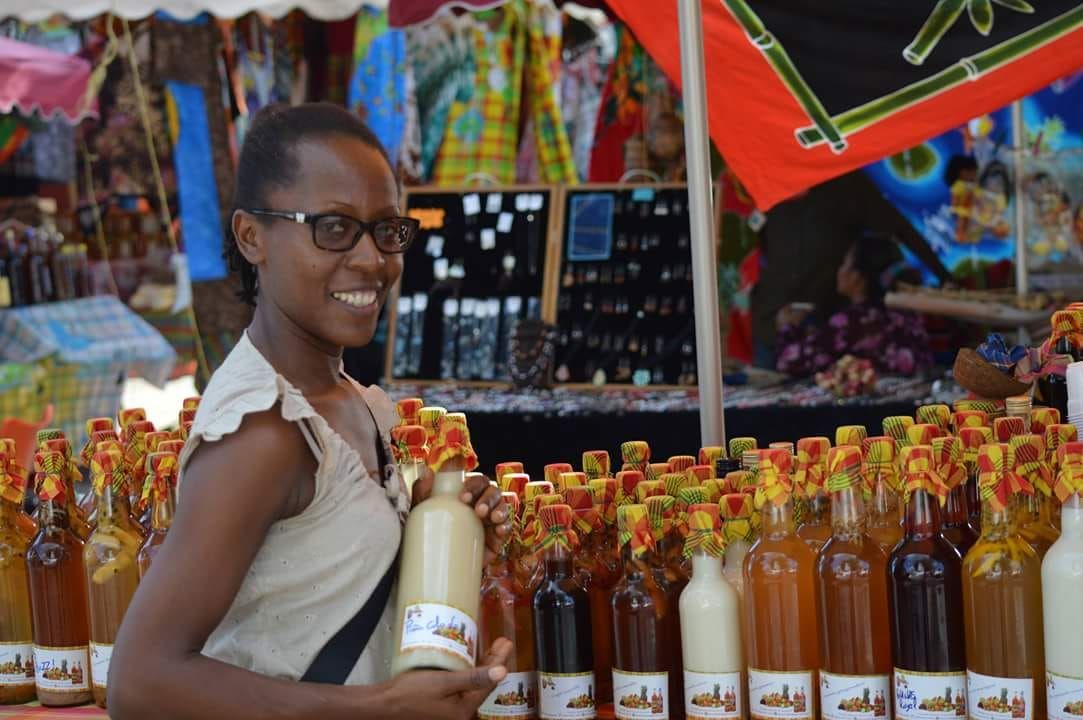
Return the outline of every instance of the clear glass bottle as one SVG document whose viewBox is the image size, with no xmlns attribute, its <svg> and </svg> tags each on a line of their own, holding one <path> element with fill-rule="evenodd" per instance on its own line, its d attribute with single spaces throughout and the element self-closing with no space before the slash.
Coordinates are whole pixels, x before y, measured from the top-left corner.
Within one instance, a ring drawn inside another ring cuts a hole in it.
<svg viewBox="0 0 1083 720">
<path fill-rule="evenodd" d="M 1019 514 L 1018 523 L 1019 534 L 1034 548 L 1041 560 L 1059 536 L 1059 531 L 1053 521 L 1052 492 L 1052 474 L 1046 460 L 1045 439 L 1038 434 L 1024 434 L 1013 437 L 1009 443 L 1011 462 L 1015 473 L 1026 480 L 1034 489 L 1034 493 L 1021 496 L 1018 503 Z"/>
<path fill-rule="evenodd" d="M 90 683 L 89 630 L 87 593 L 83 562 L 84 543 L 72 532 L 69 521 L 68 482 L 66 476 L 68 461 L 61 451 L 44 451 L 35 456 L 35 483 L 39 501 L 39 531 L 26 553 L 33 626 L 35 675 L 38 700 L 45 706 L 67 706 L 84 704 L 93 698 Z"/>
<path fill-rule="evenodd" d="M 963 561 L 963 589 L 970 716 L 981 720 L 998 717 L 995 713 L 1010 712 L 1025 720 L 1045 717 L 1045 694 L 1040 691 L 1045 680 L 1042 615 L 1041 561 L 1037 553 L 1020 535 L 1018 529 L 1018 485 L 1010 468 L 1011 451 L 1007 445 L 1001 443 L 982 446 L 979 456 L 979 480 L 985 496 L 981 536 Z"/>
<path fill-rule="evenodd" d="M 865 486 L 870 495 L 866 510 L 867 514 L 867 533 L 888 556 L 903 538 L 903 521 L 900 502 L 901 484 L 896 461 L 896 444 L 892 438 L 885 436 L 866 438 L 863 444 L 864 465 L 863 472 Z"/>
<path fill-rule="evenodd" d="M 674 528 L 676 499 L 668 495 L 647 497 L 645 502 L 655 542 L 655 549 L 650 561 L 657 583 L 667 595 L 667 606 L 672 610 L 667 616 L 668 625 L 665 631 L 670 638 L 669 649 L 671 656 L 668 664 L 669 668 L 668 714 L 670 718 L 684 719 L 684 707 L 680 700 L 683 693 L 683 681 L 676 669 L 682 666 L 682 659 L 679 599 L 689 580 L 689 575 L 681 556 L 681 544 Z"/>
<path fill-rule="evenodd" d="M 735 589 L 740 597 L 744 597 L 744 579 L 743 572 L 744 560 L 756 537 L 752 520 L 754 508 L 754 498 L 746 493 L 737 492 L 724 494 L 719 502 L 720 513 L 723 523 L 723 532 L 725 540 L 725 549 L 723 571 L 724 577 Z"/>
<path fill-rule="evenodd" d="M 137 561 L 140 580 L 145 577 L 168 534 L 174 517 L 176 505 L 176 487 L 179 465 L 177 455 L 170 451 L 159 451 L 149 455 L 147 459 L 148 471 L 143 494 L 150 502 L 150 517 L 146 536 L 138 550 Z"/>
<path fill-rule="evenodd" d="M 141 538 L 131 525 L 126 483 L 127 478 L 122 455 L 114 451 L 94 453 L 91 466 L 91 475 L 94 492 L 98 499 L 97 524 L 84 549 L 83 556 L 90 613 L 90 651 L 92 690 L 95 704 L 105 709 L 108 681 L 108 671 L 114 643 L 124 616 L 138 585 L 139 575 L 137 560 Z"/>
<path fill-rule="evenodd" d="M 797 453 L 793 477 L 794 495 L 793 499 L 795 520 L 798 535 L 817 552 L 831 536 L 830 513 L 830 499 L 824 488 L 828 450 L 832 447 L 830 441 L 827 437 L 810 437 L 800 439 L 797 444 Z M 845 441 L 848 437 L 847 428 L 839 428 L 837 432 Z"/>
<path fill-rule="evenodd" d="M 967 490 L 968 512 L 971 527 L 980 535 L 981 529 L 981 506 L 980 491 L 978 487 L 978 477 L 977 458 L 981 446 L 993 442 L 993 433 L 991 428 L 987 426 L 968 426 L 959 428 L 958 437 L 963 447 L 963 461 L 968 474 L 967 483 Z"/>
<path fill-rule="evenodd" d="M 480 586 L 484 544 L 483 527 L 475 512 L 460 499 L 465 472 L 477 468 L 477 459 L 471 446 L 465 415 L 450 412 L 442 418 L 436 436 L 430 444 L 429 463 L 435 474 L 432 494 L 413 509 L 404 529 L 398 584 L 398 608 L 395 637 L 399 638 L 399 647 L 392 661 L 392 673 L 396 676 L 406 671 L 420 668 L 462 670 L 474 667 L 477 648 L 478 590 Z"/>
<path fill-rule="evenodd" d="M 616 529 L 617 508 L 616 503 L 617 481 L 612 478 L 599 478 L 589 481 L 588 486 L 592 493 L 596 510 L 601 518 L 602 526 L 599 531 L 592 533 L 594 553 L 597 560 L 597 571 L 588 589 L 592 614 L 593 647 L 595 664 L 596 702 L 600 714 L 612 715 L 613 696 L 612 685 L 613 649 L 612 622 L 610 600 L 614 588 L 622 573 L 622 563 Z"/>
<path fill-rule="evenodd" d="M 3 600 L 0 604 L 0 705 L 28 703 L 35 698 L 33 651 L 33 640 L 26 556 L 29 543 L 22 520 L 26 481 L 25 476 L 5 452 L 0 452 L 0 596 Z"/>
<path fill-rule="evenodd" d="M 424 472 L 424 465 L 428 450 L 426 443 L 426 433 L 425 428 L 419 425 L 401 425 L 391 429 L 391 444 L 395 459 L 408 491 L 412 492 L 413 485 Z"/>
<path fill-rule="evenodd" d="M 862 460 L 861 450 L 853 445 L 831 449 L 828 459 L 833 534 L 820 552 L 817 562 L 817 584 L 822 662 L 820 668 L 820 700 L 823 720 L 844 720 L 863 713 L 882 718 L 890 712 L 892 654 L 888 608 L 887 555 L 866 532 L 861 472 Z"/>
<path fill-rule="evenodd" d="M 959 551 L 963 558 L 977 540 L 978 534 L 970 525 L 967 492 L 967 471 L 962 462 L 962 445 L 956 437 L 942 437 L 932 440 L 937 473 L 949 490 L 942 513 L 942 533 Z"/>
<path fill-rule="evenodd" d="M 1079 717 L 1083 710 L 1083 625 L 1079 621 L 1079 599 L 1083 594 L 1083 443 L 1073 442 L 1059 455 L 1064 459 L 1056 483 L 1056 494 L 1061 503 L 1061 536 L 1046 555 L 1042 563 L 1043 626 L 1044 627 L 1047 707 L 1050 720 L 1072 720 Z"/>
</svg>

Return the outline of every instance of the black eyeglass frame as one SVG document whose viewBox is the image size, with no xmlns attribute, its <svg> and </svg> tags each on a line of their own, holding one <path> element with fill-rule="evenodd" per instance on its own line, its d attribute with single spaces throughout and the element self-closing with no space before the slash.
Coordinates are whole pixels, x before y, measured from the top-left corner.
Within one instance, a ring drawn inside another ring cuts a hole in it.
<svg viewBox="0 0 1083 720">
<path fill-rule="evenodd" d="M 248 214 L 288 220 L 300 224 L 310 225 L 313 245 L 319 249 L 329 252 L 348 252 L 356 247 L 366 233 L 372 236 L 374 244 L 379 251 L 386 254 L 403 254 L 411 247 L 420 228 L 420 223 L 418 219 L 405 216 L 393 216 L 373 222 L 367 222 L 343 213 L 317 213 L 293 212 L 264 209 L 247 209 Z M 317 223 L 324 218 L 339 218 L 349 220 L 358 224 L 359 229 L 349 246 L 341 249 L 324 248 L 316 241 Z M 411 229 L 410 239 L 400 249 L 390 250 L 381 247 L 376 240 L 375 230 L 377 225 L 392 220 L 406 223 Z"/>
</svg>

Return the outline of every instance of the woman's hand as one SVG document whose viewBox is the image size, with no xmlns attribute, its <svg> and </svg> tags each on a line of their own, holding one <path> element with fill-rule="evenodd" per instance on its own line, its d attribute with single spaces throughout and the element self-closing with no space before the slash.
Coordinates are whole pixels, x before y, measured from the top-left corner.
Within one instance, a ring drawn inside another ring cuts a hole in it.
<svg viewBox="0 0 1083 720">
<path fill-rule="evenodd" d="M 492 559 L 500 550 L 512 533 L 512 526 L 508 509 L 501 496 L 500 490 L 496 486 L 492 485 L 487 477 L 479 473 L 467 473 L 460 500 L 474 508 L 478 516 L 482 520 L 486 533 L 486 561 Z M 429 467 L 425 467 L 424 471 L 414 484 L 412 494 L 414 505 L 426 499 L 431 493 L 435 476 Z"/>
<path fill-rule="evenodd" d="M 477 709 L 491 692 L 507 675 L 505 664 L 513 648 L 509 640 L 500 637 L 492 646 L 484 660 L 474 670 L 453 672 L 415 671 L 404 673 L 386 685 L 381 695 L 384 699 L 388 717 L 401 718 L 422 718 L 437 720 L 469 720 L 475 717 Z"/>
</svg>

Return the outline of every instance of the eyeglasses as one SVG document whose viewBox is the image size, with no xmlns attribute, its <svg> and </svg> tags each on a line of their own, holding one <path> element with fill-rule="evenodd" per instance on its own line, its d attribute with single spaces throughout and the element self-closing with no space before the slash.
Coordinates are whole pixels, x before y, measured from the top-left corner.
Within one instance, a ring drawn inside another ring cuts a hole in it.
<svg viewBox="0 0 1083 720">
<path fill-rule="evenodd" d="M 311 226 L 314 245 L 321 249 L 333 252 L 345 252 L 353 249 L 365 233 L 369 233 L 379 251 L 389 254 L 401 254 L 408 250 L 420 227 L 420 221 L 414 218 L 396 216 L 368 223 L 346 215 L 336 214 L 317 214 L 256 209 L 246 211 L 253 215 L 279 218 Z"/>
</svg>

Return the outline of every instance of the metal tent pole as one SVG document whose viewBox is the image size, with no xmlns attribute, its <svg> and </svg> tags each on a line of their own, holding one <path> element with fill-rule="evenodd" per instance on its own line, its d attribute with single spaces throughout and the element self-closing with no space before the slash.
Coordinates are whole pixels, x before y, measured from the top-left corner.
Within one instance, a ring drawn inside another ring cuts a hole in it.
<svg viewBox="0 0 1083 720">
<path fill-rule="evenodd" d="M 701 0 L 678 0 L 685 145 L 689 199 L 688 203 L 691 237 L 697 368 L 699 384 L 701 437 L 703 445 L 725 445 L 721 352 L 715 242 L 711 197 L 710 159 L 707 124 L 708 120 L 705 79 Z"/>
<path fill-rule="evenodd" d="M 1027 263 L 1026 228 L 1026 209 L 1024 201 L 1025 183 L 1025 130 L 1021 99 L 1012 103 L 1013 150 L 1015 175 L 1014 180 L 1015 257 L 1015 271 L 1016 293 L 1019 298 L 1025 297 L 1029 292 L 1029 281 Z M 1028 343 L 1030 337 L 1025 327 L 1021 326 L 1018 329 L 1020 343 Z"/>
</svg>

